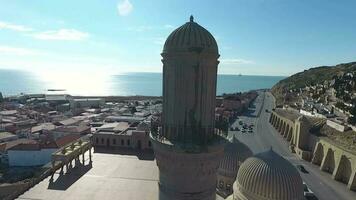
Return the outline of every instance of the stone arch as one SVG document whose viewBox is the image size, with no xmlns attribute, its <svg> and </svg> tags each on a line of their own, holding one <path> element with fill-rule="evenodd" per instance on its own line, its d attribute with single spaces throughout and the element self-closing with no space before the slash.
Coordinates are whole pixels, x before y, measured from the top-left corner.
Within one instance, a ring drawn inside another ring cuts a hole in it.
<svg viewBox="0 0 356 200">
<path fill-rule="evenodd" d="M 285 123 L 287 122 L 283 121 L 283 128 L 280 133 L 283 135 L 286 129 L 287 124 Z"/>
<path fill-rule="evenodd" d="M 279 120 L 279 124 L 278 131 L 279 133 L 282 128 L 283 126 L 283 121 L 280 117 Z"/>
<path fill-rule="evenodd" d="M 276 128 L 278 124 L 278 119 L 276 115 L 274 115 L 273 126 Z"/>
<path fill-rule="evenodd" d="M 286 127 L 283 133 L 283 136 L 286 138 L 290 128 L 288 123 L 287 122 Z"/>
<path fill-rule="evenodd" d="M 327 172 L 332 174 L 335 168 L 335 157 L 334 152 L 330 147 L 327 152 L 321 167 L 323 171 Z"/>
<path fill-rule="evenodd" d="M 287 141 L 291 141 L 292 139 L 293 131 L 293 127 L 290 127 L 290 128 L 287 134 Z"/>
<path fill-rule="evenodd" d="M 285 127 L 285 124 L 283 120 L 281 120 L 281 125 L 279 130 L 278 130 L 281 135 Z"/>
<path fill-rule="evenodd" d="M 339 166 L 335 175 L 335 180 L 342 182 L 346 184 L 348 184 L 349 181 L 352 173 L 352 167 L 351 160 L 344 155 L 342 155 L 340 161 Z"/>
<path fill-rule="evenodd" d="M 295 145 L 297 145 L 297 140 L 298 136 L 300 133 L 300 123 L 298 122 L 294 124 L 294 132 L 291 134 L 293 134 L 292 139 L 293 137 L 292 143 Z"/>
<path fill-rule="evenodd" d="M 276 118 L 276 126 L 275 127 L 277 131 L 280 125 L 280 119 L 278 118 Z"/>
<path fill-rule="evenodd" d="M 312 159 L 312 163 L 319 166 L 321 165 L 324 155 L 324 148 L 322 144 L 320 143 L 318 143 L 314 152 L 313 158 Z"/>
<path fill-rule="evenodd" d="M 273 121 L 273 112 L 270 116 L 269 121 L 271 124 Z"/>
</svg>

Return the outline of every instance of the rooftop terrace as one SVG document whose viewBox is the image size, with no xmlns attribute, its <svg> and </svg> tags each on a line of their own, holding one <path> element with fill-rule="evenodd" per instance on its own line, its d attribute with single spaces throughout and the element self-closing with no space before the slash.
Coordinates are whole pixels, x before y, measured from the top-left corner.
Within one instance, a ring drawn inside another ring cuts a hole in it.
<svg viewBox="0 0 356 200">
<path fill-rule="evenodd" d="M 141 160 L 135 155 L 116 154 L 94 153 L 92 165 L 88 164 L 90 162 L 86 160 L 86 165 L 79 165 L 70 170 L 71 173 L 60 175 L 58 170 L 51 183 L 50 176 L 22 195 L 17 199 L 21 200 L 35 199 L 68 200 L 72 199 L 78 200 L 82 199 L 89 200 L 100 199 L 100 200 L 123 199 L 134 199 L 147 200 L 158 199 L 158 169 L 153 159 Z M 89 159 L 88 155 L 85 156 Z"/>
</svg>

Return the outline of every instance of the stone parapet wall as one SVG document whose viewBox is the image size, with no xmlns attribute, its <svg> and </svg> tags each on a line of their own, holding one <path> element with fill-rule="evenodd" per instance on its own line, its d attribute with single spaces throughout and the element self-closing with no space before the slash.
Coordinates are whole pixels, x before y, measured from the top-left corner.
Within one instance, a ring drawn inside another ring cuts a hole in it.
<svg viewBox="0 0 356 200">
<path fill-rule="evenodd" d="M 207 147 L 204 151 L 197 153 L 186 151 L 186 149 L 182 149 L 177 145 L 172 145 L 160 142 L 151 136 L 151 139 L 155 153 L 156 160 L 159 171 L 159 176 L 160 200 L 174 200 L 185 199 L 189 200 L 198 199 L 215 200 L 216 192 L 216 184 L 217 178 L 216 174 L 219 166 L 220 160 L 222 158 L 225 144 L 221 143 Z"/>
<path fill-rule="evenodd" d="M 349 189 L 356 191 L 356 155 L 336 145 L 330 140 L 326 138 L 321 138 L 316 144 L 314 148 L 312 161 L 311 162 L 319 166 L 321 170 L 332 174 L 332 178 L 338 181 L 345 183 Z"/>
<path fill-rule="evenodd" d="M 343 132 L 348 129 L 348 127 L 337 122 L 331 120 L 327 120 L 326 123 L 328 126 L 338 131 Z"/>
<path fill-rule="evenodd" d="M 345 183 L 350 190 L 356 190 L 356 155 L 331 141 L 330 139 L 322 137 L 318 137 L 310 133 L 309 131 L 311 127 L 307 120 L 302 118 L 288 119 L 285 115 L 281 115 L 277 112 L 272 112 L 271 114 L 270 121 L 271 125 L 289 142 L 291 151 L 295 153 L 300 158 L 311 162 L 316 165 L 320 166 L 320 170 L 330 173 L 333 179 Z"/>
</svg>

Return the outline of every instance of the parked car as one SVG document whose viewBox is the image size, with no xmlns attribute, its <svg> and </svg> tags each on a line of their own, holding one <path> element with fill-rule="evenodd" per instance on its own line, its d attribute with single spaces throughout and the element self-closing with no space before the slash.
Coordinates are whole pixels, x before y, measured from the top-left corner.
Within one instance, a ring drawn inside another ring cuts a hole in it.
<svg viewBox="0 0 356 200">
<path fill-rule="evenodd" d="M 302 172 L 308 174 L 309 173 L 305 168 L 303 165 L 297 165 L 297 168 Z"/>
<path fill-rule="evenodd" d="M 304 181 L 303 183 L 304 191 L 304 195 L 305 199 L 310 200 L 318 200 L 318 199 L 314 194 L 312 190 L 310 190 L 310 189 Z"/>
</svg>

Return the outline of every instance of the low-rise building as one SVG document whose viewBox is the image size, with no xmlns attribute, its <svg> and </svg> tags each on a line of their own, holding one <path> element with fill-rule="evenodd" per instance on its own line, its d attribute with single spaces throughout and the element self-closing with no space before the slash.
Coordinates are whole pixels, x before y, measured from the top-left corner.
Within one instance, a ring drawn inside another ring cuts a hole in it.
<svg viewBox="0 0 356 200">
<path fill-rule="evenodd" d="M 18 136 L 14 134 L 7 132 L 0 132 L 0 143 L 6 142 L 14 140 L 17 140 L 18 138 Z"/>
<path fill-rule="evenodd" d="M 57 139 L 58 140 L 51 141 L 41 142 L 33 140 L 29 140 L 26 142 L 18 144 L 14 146 L 7 150 L 9 166 L 22 166 L 20 167 L 29 166 L 39 166 L 44 165 L 50 162 L 52 154 L 59 149 L 67 144 L 76 140 L 81 137 L 78 135 L 71 134 L 73 135 L 67 135 Z"/>
<path fill-rule="evenodd" d="M 104 105 L 105 105 L 105 100 L 101 98 L 81 98 L 79 99 L 71 99 L 70 101 L 70 105 L 71 109 L 91 108 L 99 108 Z"/>
<path fill-rule="evenodd" d="M 149 129 L 150 131 L 149 125 L 143 122 L 136 127 L 130 127 L 121 122 L 122 123 L 111 123 L 110 126 L 108 124 L 98 128 L 98 131 L 93 134 L 93 138 L 92 142 L 94 147 L 117 148 L 126 148 L 142 150 L 147 149 L 152 149 L 152 145 L 149 138 Z"/>
</svg>

